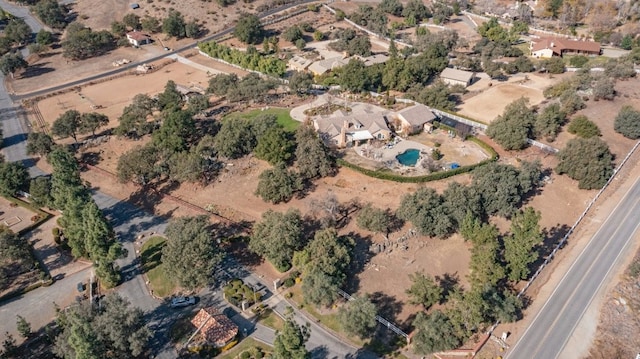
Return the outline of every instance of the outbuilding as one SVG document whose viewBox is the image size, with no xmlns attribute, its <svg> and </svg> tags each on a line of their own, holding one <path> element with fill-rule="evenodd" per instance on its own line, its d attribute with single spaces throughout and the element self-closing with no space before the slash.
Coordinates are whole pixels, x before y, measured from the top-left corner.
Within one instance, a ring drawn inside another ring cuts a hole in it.
<svg viewBox="0 0 640 359">
<path fill-rule="evenodd" d="M 473 82 L 474 76 L 474 72 L 467 71 L 451 68 L 445 68 L 440 75 L 440 78 L 446 83 L 450 85 L 461 85 L 465 87 L 469 86 Z"/>
</svg>

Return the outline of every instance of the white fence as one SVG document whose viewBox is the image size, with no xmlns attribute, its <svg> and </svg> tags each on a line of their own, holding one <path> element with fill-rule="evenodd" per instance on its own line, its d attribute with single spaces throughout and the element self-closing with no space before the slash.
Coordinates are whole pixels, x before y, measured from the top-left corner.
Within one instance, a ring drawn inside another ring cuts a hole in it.
<svg viewBox="0 0 640 359">
<path fill-rule="evenodd" d="M 404 332 L 392 323 L 387 320 L 384 318 L 378 315 L 376 315 L 375 320 L 382 324 L 395 333 L 399 335 L 404 337 L 407 341 L 407 345 L 408 343 L 409 345 L 410 341 L 409 335 Z M 338 289 L 337 291 L 339 295 L 340 295 L 349 301 L 354 300 L 352 296 L 346 292 L 342 290 Z"/>
<path fill-rule="evenodd" d="M 522 296 L 540 274 L 545 267 L 549 264 L 556 254 L 565 244 L 569 237 L 586 216 L 595 203 L 614 179 L 617 174 L 622 168 L 640 145 L 640 141 L 638 141 L 628 153 L 618 166 L 614 170 L 613 174 L 605 184 L 592 199 L 586 207 L 585 209 L 573 225 L 539 267 L 528 282 L 520 291 L 517 296 L 519 298 Z M 488 334 L 492 333 L 500 322 L 499 320 L 489 329 Z"/>
</svg>

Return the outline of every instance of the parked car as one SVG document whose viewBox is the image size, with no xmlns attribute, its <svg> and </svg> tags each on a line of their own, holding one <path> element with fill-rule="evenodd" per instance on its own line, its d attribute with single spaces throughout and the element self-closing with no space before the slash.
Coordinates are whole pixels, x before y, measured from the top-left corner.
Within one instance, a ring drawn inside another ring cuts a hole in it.
<svg viewBox="0 0 640 359">
<path fill-rule="evenodd" d="M 180 297 L 176 297 L 172 298 L 170 305 L 170 307 L 175 308 L 188 306 L 190 305 L 194 305 L 196 302 L 196 298 L 192 296 L 185 297 L 181 296 Z"/>
</svg>

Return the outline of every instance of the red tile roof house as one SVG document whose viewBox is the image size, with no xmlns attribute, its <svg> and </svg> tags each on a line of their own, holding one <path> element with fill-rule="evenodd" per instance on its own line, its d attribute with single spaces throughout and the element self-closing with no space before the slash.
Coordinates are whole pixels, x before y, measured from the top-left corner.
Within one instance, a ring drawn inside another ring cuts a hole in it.
<svg viewBox="0 0 640 359">
<path fill-rule="evenodd" d="M 201 309 L 195 317 L 190 322 L 198 329 L 203 340 L 216 347 L 223 347 L 234 339 L 238 333 L 238 326 L 234 323 L 226 316 L 213 307 Z"/>
<path fill-rule="evenodd" d="M 600 43 L 591 41 L 581 41 L 558 38 L 541 38 L 532 41 L 530 45 L 531 55 L 537 58 L 549 58 L 554 56 L 558 56 L 562 57 L 566 54 L 575 54 L 596 56 L 601 54 L 601 48 Z"/>
<path fill-rule="evenodd" d="M 133 31 L 126 34 L 128 41 L 134 46 L 140 46 L 144 44 L 149 44 L 151 41 L 151 36 L 145 33 L 136 31 Z"/>
</svg>

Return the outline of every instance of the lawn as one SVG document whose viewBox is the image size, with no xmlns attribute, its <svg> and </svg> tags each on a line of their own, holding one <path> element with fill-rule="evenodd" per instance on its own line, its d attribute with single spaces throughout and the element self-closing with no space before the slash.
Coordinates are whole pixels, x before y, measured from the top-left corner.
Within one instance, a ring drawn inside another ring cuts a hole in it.
<svg viewBox="0 0 640 359">
<path fill-rule="evenodd" d="M 284 324 L 284 320 L 270 308 L 268 308 L 262 313 L 258 316 L 258 323 L 262 324 L 275 330 L 282 330 Z"/>
<path fill-rule="evenodd" d="M 240 113 L 233 113 L 226 116 L 223 118 L 235 118 L 239 117 L 243 118 L 252 119 L 256 117 L 261 114 L 273 114 L 277 116 L 277 123 L 284 127 L 284 129 L 291 132 L 295 131 L 300 124 L 299 122 L 292 119 L 289 113 L 290 111 L 289 109 L 277 108 L 271 108 L 266 110 L 253 110 L 248 112 Z"/>
<path fill-rule="evenodd" d="M 165 244 L 165 238 L 161 237 L 152 237 L 144 243 L 141 249 L 140 255 L 143 273 L 145 273 L 150 283 L 150 287 L 156 296 L 165 297 L 172 295 L 176 288 L 176 284 L 169 278 L 165 274 L 161 260 L 162 250 Z"/>
<path fill-rule="evenodd" d="M 233 359 L 239 356 L 244 351 L 253 347 L 257 347 L 261 349 L 263 353 L 269 353 L 272 351 L 272 347 L 269 346 L 250 337 L 246 337 L 248 338 L 243 339 L 240 343 L 231 349 L 227 352 L 216 357 L 222 359 Z"/>
</svg>

